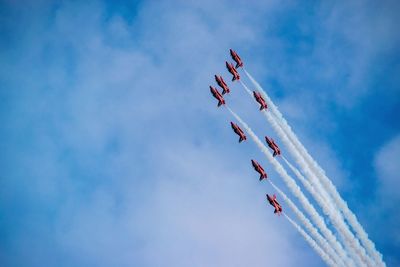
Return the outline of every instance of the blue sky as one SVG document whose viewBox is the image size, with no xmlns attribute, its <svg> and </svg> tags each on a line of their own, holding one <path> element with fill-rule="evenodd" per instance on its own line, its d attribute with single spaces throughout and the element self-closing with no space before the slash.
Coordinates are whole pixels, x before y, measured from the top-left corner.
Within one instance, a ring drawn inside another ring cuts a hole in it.
<svg viewBox="0 0 400 267">
<path fill-rule="evenodd" d="M 322 262 L 288 222 L 273 215 L 263 196 L 273 190 L 268 184 L 260 184 L 250 164 L 250 157 L 263 162 L 262 155 L 251 142 L 239 144 L 228 123 L 232 119 L 226 111 L 217 108 L 208 88 L 216 73 L 228 77 L 224 64 L 230 47 L 238 51 L 247 69 L 265 88 L 311 153 L 325 169 L 390 266 L 400 266 L 399 194 L 400 152 L 400 103 L 399 4 L 394 1 L 301 1 L 200 1 L 91 2 L 2 1 L 0 5 L 0 114 L 1 118 L 0 235 L 0 261 L 2 266 L 317 266 L 324 266 Z M 249 123 L 259 136 L 275 134 L 239 85 L 230 83 L 232 94 L 226 98 L 231 107 Z M 278 177 L 264 160 L 264 165 L 272 180 L 281 185 Z"/>
</svg>

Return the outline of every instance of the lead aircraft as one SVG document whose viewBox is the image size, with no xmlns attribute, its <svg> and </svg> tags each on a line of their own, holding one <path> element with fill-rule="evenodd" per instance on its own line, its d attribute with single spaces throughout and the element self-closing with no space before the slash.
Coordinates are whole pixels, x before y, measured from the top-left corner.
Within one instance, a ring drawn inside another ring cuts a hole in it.
<svg viewBox="0 0 400 267">
<path fill-rule="evenodd" d="M 232 58 L 236 63 L 236 69 L 240 67 L 243 67 L 243 62 L 242 62 L 240 57 L 239 56 L 234 50 L 230 49 L 230 54 Z"/>
</svg>

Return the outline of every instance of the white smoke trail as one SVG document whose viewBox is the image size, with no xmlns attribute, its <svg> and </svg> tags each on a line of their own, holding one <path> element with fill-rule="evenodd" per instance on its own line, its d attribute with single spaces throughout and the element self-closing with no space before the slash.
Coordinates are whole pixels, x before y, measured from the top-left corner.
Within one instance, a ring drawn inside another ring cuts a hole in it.
<svg viewBox="0 0 400 267">
<path fill-rule="evenodd" d="M 355 216 L 348 207 L 346 202 L 341 198 L 335 187 L 320 166 L 315 161 L 300 142 L 278 109 L 263 89 L 248 72 L 244 70 L 246 74 L 253 84 L 263 95 L 271 111 L 274 115 L 279 125 L 284 131 L 285 135 L 287 135 L 291 142 L 302 156 L 306 163 L 314 174 L 317 179 L 314 183 L 321 185 L 321 182 L 324 186 L 323 190 L 328 191 L 339 209 L 340 209 L 347 221 L 353 229 L 364 247 L 367 250 L 368 254 L 372 256 L 376 263 L 375 265 L 372 265 L 371 260 L 365 253 L 361 252 L 371 266 L 379 265 L 380 266 L 385 266 L 381 254 L 377 251 L 373 242 L 368 237 L 365 231 Z M 355 244 L 357 247 L 358 240 L 356 240 Z"/>
<path fill-rule="evenodd" d="M 329 257 L 318 245 L 301 227 L 292 220 L 289 216 L 284 213 L 283 214 L 286 218 L 295 228 L 303 237 L 316 252 L 324 261 L 328 266 L 331 266 L 334 267 L 338 265 L 329 258 Z"/>
<path fill-rule="evenodd" d="M 365 265 L 362 261 L 364 260 L 368 262 L 369 259 L 365 252 L 358 242 L 358 241 L 346 226 L 340 213 L 336 213 L 336 209 L 331 209 L 330 205 L 326 205 L 322 197 L 314 190 L 310 191 L 310 192 L 316 200 L 319 205 L 322 209 L 325 215 L 329 217 L 335 228 L 341 237 L 347 250 L 348 250 L 359 266 L 363 266 Z M 325 193 L 314 174 L 309 170 L 308 166 L 285 134 L 281 128 L 274 119 L 268 111 L 262 110 L 263 115 L 267 118 L 268 121 L 296 160 L 297 164 L 301 166 L 302 170 L 313 183 L 321 193 Z M 370 267 L 375 266 L 371 262 Z"/>
<path fill-rule="evenodd" d="M 333 215 L 335 209 L 331 209 L 331 205 L 325 203 L 324 198 L 319 195 L 316 190 L 311 187 L 309 187 L 310 192 L 316 200 L 323 210 L 326 215 L 328 215 L 336 229 L 342 238 L 345 246 L 359 266 L 364 266 L 363 259 L 368 262 L 372 262 L 368 256 L 353 235 L 346 226 L 341 218 L 340 214 Z M 294 154 L 298 164 L 306 169 L 306 174 L 311 175 L 311 180 L 316 186 L 319 192 L 325 196 L 325 200 L 329 198 L 315 176 L 309 171 L 302 158 L 293 146 L 290 141 L 280 127 L 275 121 L 269 113 L 262 109 L 262 112 L 276 132 L 286 145 L 290 147 L 290 151 Z M 252 92 L 248 88 L 241 80 L 240 82 L 248 94 L 252 97 Z M 371 267 L 374 265 L 370 264 Z"/>
<path fill-rule="evenodd" d="M 329 199 L 331 198 L 327 195 L 326 191 L 319 182 L 317 178 L 311 180 L 312 184 L 306 183 L 305 186 L 308 191 L 312 194 L 321 194 L 324 199 L 328 201 L 328 203 L 330 203 Z M 263 114 L 267 119 L 271 125 L 278 134 L 281 139 L 287 140 L 286 145 L 288 146 L 290 142 L 283 131 L 283 130 L 278 129 L 280 128 L 279 126 L 271 116 L 264 110 L 263 109 Z M 253 98 L 252 93 L 250 89 L 240 80 L 241 85 L 242 85 L 248 94 Z M 290 151 L 294 151 L 295 149 L 292 144 L 291 146 L 290 144 Z M 314 191 L 311 187 L 311 185 L 312 185 L 317 188 Z M 294 158 L 299 159 L 300 156 Z M 299 162 L 296 163 L 300 164 Z M 269 105 L 268 102 L 267 105 Z"/>
<path fill-rule="evenodd" d="M 239 81 L 241 84 L 245 89 L 250 96 L 253 97 L 252 91 L 241 81 L 243 80 L 239 80 Z"/>
<path fill-rule="evenodd" d="M 313 196 L 317 194 L 321 194 L 321 196 L 328 205 L 331 205 L 329 199 L 329 197 L 324 189 L 317 179 L 312 179 L 313 184 L 309 184 L 311 183 L 304 179 L 301 179 L 305 177 L 301 176 L 302 177 L 298 176 L 306 188 Z M 262 112 L 269 122 L 278 134 L 281 139 L 287 140 L 288 141 L 284 144 L 287 144 L 288 147 L 288 142 L 290 142 L 285 135 L 283 131 L 278 129 L 279 126 L 275 121 L 270 115 L 269 113 L 264 110 Z M 241 85 L 242 85 L 248 94 L 253 98 L 252 93 L 250 89 L 240 80 Z M 296 149 L 292 146 L 289 146 L 294 150 Z M 300 165 L 302 163 L 296 162 Z M 315 189 L 313 188 L 316 187 Z"/>
<path fill-rule="evenodd" d="M 289 151 L 294 151 L 293 153 L 296 153 L 295 158 L 298 164 L 301 166 L 302 162 L 301 156 L 297 153 L 295 152 L 295 148 L 290 142 L 290 141 L 281 128 L 275 121 L 269 113 L 264 110 L 263 109 L 263 114 L 282 140 L 283 140 L 286 146 L 289 146 Z M 326 203 L 330 203 L 327 205 L 331 205 L 330 202 L 331 204 L 330 198 L 326 191 L 319 182 L 317 178 L 311 179 L 311 183 L 307 181 L 303 179 L 302 180 L 303 176 L 298 176 L 300 180 L 301 180 L 308 191 L 315 197 L 316 194 L 320 194 Z M 252 96 L 251 90 L 241 81 L 240 82 L 241 84 L 249 95 Z"/>
<path fill-rule="evenodd" d="M 341 258 L 346 260 L 349 266 L 351 261 L 348 257 L 345 251 L 341 245 L 331 231 L 326 225 L 322 217 L 318 213 L 313 206 L 308 200 L 303 193 L 300 188 L 292 178 L 288 175 L 286 171 L 278 161 L 272 157 L 267 148 L 260 140 L 246 123 L 234 112 L 227 106 L 226 107 L 230 112 L 243 127 L 270 162 L 274 167 L 276 171 L 282 178 L 286 184 L 293 194 L 297 197 L 304 208 L 311 217 L 316 226 L 320 229 L 321 232 L 334 248 Z"/>
<path fill-rule="evenodd" d="M 324 252 L 327 252 L 331 258 L 335 261 L 336 265 L 334 266 L 348 266 L 344 262 L 333 249 L 328 243 L 321 235 L 318 231 L 312 224 L 305 216 L 290 199 L 286 195 L 283 191 L 278 188 L 269 178 L 268 180 L 271 185 L 278 193 L 289 207 L 292 210 L 299 220 L 305 227 L 310 234 L 314 237 L 324 250 Z M 353 265 L 355 264 L 351 265 L 350 266 L 355 266 Z"/>
<path fill-rule="evenodd" d="M 299 171 L 294 166 L 290 164 L 286 158 L 282 156 L 283 159 L 292 171 L 295 172 L 296 176 L 301 180 L 303 181 L 304 180 L 305 180 L 305 179 Z M 304 182 L 304 184 L 306 184 L 309 182 L 307 180 L 305 181 Z M 372 262 L 370 261 L 368 263 L 371 267 Z M 329 205 L 329 202 L 325 201 L 325 204 Z M 332 206 L 331 207 L 332 209 Z"/>
<path fill-rule="evenodd" d="M 313 195 L 315 194 L 319 194 L 319 193 L 307 179 L 301 174 L 299 170 L 295 167 L 283 156 L 281 156 L 284 161 L 286 164 L 298 178 L 309 192 Z M 321 200 L 325 202 L 325 204 L 330 206 L 330 208 L 333 208 L 329 200 L 325 199 L 323 195 L 320 195 L 323 200 Z"/>
<path fill-rule="evenodd" d="M 303 176 L 299 170 L 295 167 L 282 155 L 281 156 L 281 157 L 286 164 L 298 178 L 307 189 L 310 192 L 316 192 L 318 195 L 319 193 L 307 179 Z M 324 202 L 328 205 L 332 204 L 326 199 L 324 199 Z M 325 196 L 320 196 L 323 197 Z"/>
</svg>

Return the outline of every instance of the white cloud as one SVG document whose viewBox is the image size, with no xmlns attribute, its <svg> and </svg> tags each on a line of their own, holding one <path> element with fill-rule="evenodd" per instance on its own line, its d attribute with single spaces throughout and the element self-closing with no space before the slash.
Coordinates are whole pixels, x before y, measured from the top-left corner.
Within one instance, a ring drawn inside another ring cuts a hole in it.
<svg viewBox="0 0 400 267">
<path fill-rule="evenodd" d="M 380 149 L 375 158 L 375 168 L 377 173 L 378 179 L 378 185 L 381 193 L 383 197 L 398 201 L 400 200 L 399 188 L 400 184 L 400 135 L 397 135 L 392 139 L 388 142 Z"/>
<path fill-rule="evenodd" d="M 375 171 L 378 179 L 377 184 L 377 196 L 373 206 L 369 210 L 370 214 L 368 219 L 372 221 L 374 225 L 384 225 L 384 227 L 378 227 L 371 229 L 379 239 L 378 239 L 381 246 L 387 247 L 391 250 L 396 251 L 400 248 L 400 227 L 399 229 L 400 217 L 398 211 L 398 205 L 400 201 L 399 187 L 400 183 L 400 135 L 397 135 L 387 142 L 376 154 L 374 162 Z M 398 266 L 400 263 L 396 253 L 388 253 L 385 257 L 388 266 Z"/>
<path fill-rule="evenodd" d="M 39 181 L 33 189 L 28 185 L 33 181 L 24 177 L 28 190 L 36 199 L 40 191 L 52 201 L 54 213 L 45 239 L 55 245 L 38 256 L 33 264 L 40 265 L 57 251 L 67 256 L 65 261 L 74 265 L 119 266 L 261 266 L 268 264 L 279 266 L 305 265 L 315 254 L 289 224 L 274 215 L 266 202 L 264 193 L 271 189 L 260 184 L 250 166 L 249 155 L 240 153 L 234 136 L 228 141 L 218 137 L 230 130 L 227 121 L 223 125 L 223 110 L 217 110 L 208 89 L 215 71 L 224 71 L 224 62 L 230 45 L 257 39 L 257 26 L 263 19 L 258 9 L 266 8 L 272 13 L 273 6 L 259 6 L 241 10 L 227 1 L 218 8 L 211 2 L 196 6 L 179 6 L 165 10 L 162 5 L 147 4 L 140 8 L 137 22 L 133 26 L 117 16 L 103 22 L 104 7 L 98 4 L 90 5 L 60 4 L 54 11 L 54 22 L 29 29 L 36 35 L 30 42 L 20 44 L 21 58 L 13 62 L 8 79 L 21 89 L 11 114 L 28 120 L 14 125 L 14 130 L 26 130 L 32 124 L 42 126 L 31 137 L 40 149 L 26 149 L 24 158 L 35 157 L 41 151 L 39 159 L 30 165 L 20 161 Z M 13 241 L 12 255 L 30 255 L 24 244 L 45 243 L 22 234 Z M 216 127 L 217 133 L 212 132 L 210 116 L 221 124 Z M 134 44 L 120 47 L 110 39 Z M 33 69 L 21 79 L 21 70 Z M 116 152 L 111 153 L 106 150 L 114 143 Z M 251 144 L 241 145 L 248 152 Z M 200 10 L 211 19 L 205 21 Z M 322 262 L 313 260 L 316 267 Z M 194 140 L 202 140 L 196 146 Z M 287 251 L 291 251 L 291 257 L 287 257 Z M 55 173 L 56 178 L 48 176 Z"/>
</svg>

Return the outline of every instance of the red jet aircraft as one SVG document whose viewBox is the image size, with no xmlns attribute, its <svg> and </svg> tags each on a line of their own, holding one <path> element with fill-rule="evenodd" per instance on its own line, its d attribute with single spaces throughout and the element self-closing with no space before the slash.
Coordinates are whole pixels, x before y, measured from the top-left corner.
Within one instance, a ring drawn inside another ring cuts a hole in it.
<svg viewBox="0 0 400 267">
<path fill-rule="evenodd" d="M 267 105 L 265 101 L 259 92 L 253 91 L 254 98 L 255 98 L 257 102 L 261 105 L 260 108 L 260 110 L 267 109 Z"/>
<path fill-rule="evenodd" d="M 274 157 L 281 154 L 281 152 L 279 148 L 276 144 L 272 138 L 267 138 L 269 137 L 265 136 L 265 139 L 269 147 L 274 151 L 273 156 Z"/>
<path fill-rule="evenodd" d="M 228 70 L 233 76 L 232 81 L 238 80 L 240 79 L 240 75 L 239 74 L 232 63 L 230 63 L 226 62 L 226 66 Z"/>
<path fill-rule="evenodd" d="M 239 143 L 242 142 L 242 141 L 247 139 L 246 136 L 240 127 L 236 124 L 232 122 L 231 121 L 231 126 L 233 130 L 236 134 L 240 136 L 239 141 Z"/>
<path fill-rule="evenodd" d="M 236 69 L 243 66 L 243 62 L 242 62 L 240 57 L 239 56 L 234 50 L 230 49 L 230 53 L 232 58 L 236 63 Z"/>
<path fill-rule="evenodd" d="M 215 79 L 218 85 L 223 89 L 222 94 L 222 95 L 226 93 L 230 93 L 230 89 L 229 88 L 223 79 L 222 76 L 219 76 L 215 75 Z"/>
<path fill-rule="evenodd" d="M 223 104 L 225 104 L 225 101 L 221 94 L 218 91 L 218 90 L 211 86 L 210 85 L 210 90 L 213 96 L 219 101 L 218 103 L 218 107 L 222 105 Z"/>
<path fill-rule="evenodd" d="M 251 160 L 252 164 L 254 168 L 260 175 L 260 176 L 259 180 L 262 181 L 262 180 L 267 178 L 267 174 L 262 167 L 257 161 L 253 160 Z"/>
<path fill-rule="evenodd" d="M 272 197 L 267 194 L 266 195 L 267 199 L 270 204 L 271 205 L 275 208 L 274 213 L 276 214 L 277 212 L 279 216 L 282 211 L 282 208 L 280 204 L 278 203 L 276 199 L 276 195 L 274 194 Z"/>
</svg>

